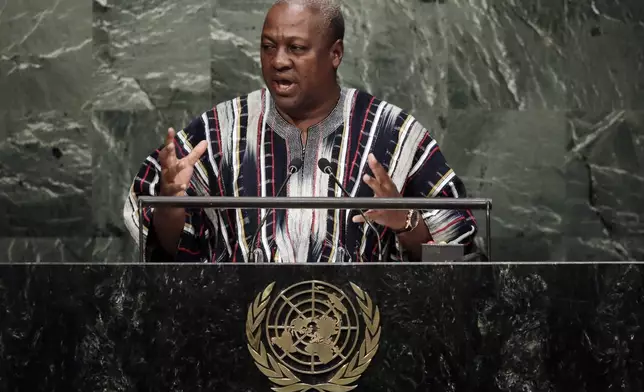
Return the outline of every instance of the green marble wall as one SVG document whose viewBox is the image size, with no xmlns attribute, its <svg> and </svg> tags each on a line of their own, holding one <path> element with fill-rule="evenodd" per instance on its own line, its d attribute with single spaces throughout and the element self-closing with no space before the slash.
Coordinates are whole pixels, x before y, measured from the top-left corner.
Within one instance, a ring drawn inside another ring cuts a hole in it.
<svg viewBox="0 0 644 392">
<path fill-rule="evenodd" d="M 340 74 L 343 85 L 364 89 L 409 111 L 434 132 L 452 166 L 465 181 L 471 196 L 493 197 L 494 258 L 508 260 L 644 260 L 644 4 L 639 0 L 448 0 L 436 1 L 349 0 L 342 3 L 347 23 L 346 52 Z M 0 0 L 0 261 L 134 261 L 138 257 L 121 221 L 121 207 L 134 171 L 148 152 L 160 142 L 168 126 L 180 127 L 213 104 L 261 87 L 257 40 L 269 0 L 226 0 L 196 1 L 57 0 L 53 2 Z"/>
</svg>

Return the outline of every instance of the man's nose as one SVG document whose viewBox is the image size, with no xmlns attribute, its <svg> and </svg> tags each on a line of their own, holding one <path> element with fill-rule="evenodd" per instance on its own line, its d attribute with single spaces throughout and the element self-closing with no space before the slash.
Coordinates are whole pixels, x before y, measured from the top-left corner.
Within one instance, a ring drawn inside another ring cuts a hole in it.
<svg viewBox="0 0 644 392">
<path fill-rule="evenodd" d="M 278 70 L 282 70 L 290 67 L 291 65 L 291 61 L 286 50 L 283 48 L 278 48 L 273 59 L 272 64 L 274 68 Z"/>
</svg>

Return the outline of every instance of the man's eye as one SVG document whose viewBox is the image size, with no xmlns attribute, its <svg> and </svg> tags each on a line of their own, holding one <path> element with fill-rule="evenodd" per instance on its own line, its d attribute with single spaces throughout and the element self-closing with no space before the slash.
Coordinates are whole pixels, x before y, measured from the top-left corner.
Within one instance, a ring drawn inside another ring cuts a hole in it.
<svg viewBox="0 0 644 392">
<path fill-rule="evenodd" d="M 273 45 L 269 44 L 262 44 L 261 47 L 262 49 L 267 50 L 272 49 L 273 47 Z"/>
<path fill-rule="evenodd" d="M 292 47 L 291 45 L 291 50 L 294 51 L 298 52 L 303 51 L 306 49 L 302 46 L 294 45 Z"/>
</svg>

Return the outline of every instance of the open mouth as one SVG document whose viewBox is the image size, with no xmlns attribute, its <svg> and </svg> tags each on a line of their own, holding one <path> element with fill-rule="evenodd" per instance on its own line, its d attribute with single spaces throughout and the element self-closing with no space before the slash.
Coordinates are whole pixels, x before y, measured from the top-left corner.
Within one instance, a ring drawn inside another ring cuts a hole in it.
<svg viewBox="0 0 644 392">
<path fill-rule="evenodd" d="M 293 88 L 295 84 L 291 81 L 282 79 L 278 79 L 273 81 L 273 86 L 276 93 L 282 95 L 289 93 Z"/>
</svg>

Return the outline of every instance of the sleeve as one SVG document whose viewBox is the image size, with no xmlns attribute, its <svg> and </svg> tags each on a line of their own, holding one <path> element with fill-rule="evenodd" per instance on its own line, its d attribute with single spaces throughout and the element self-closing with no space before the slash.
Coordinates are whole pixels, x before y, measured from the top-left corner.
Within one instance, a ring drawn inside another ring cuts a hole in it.
<svg viewBox="0 0 644 392">
<path fill-rule="evenodd" d="M 143 230 L 146 262 L 206 262 L 214 259 L 218 233 L 217 228 L 219 217 L 218 213 L 208 213 L 203 209 L 186 209 L 184 228 L 175 254 L 168 254 L 160 244 L 154 232 L 154 207 L 145 206 L 143 210 Z M 158 158 L 162 145 L 145 159 L 134 179 L 124 205 L 123 214 L 126 227 L 139 246 L 139 196 L 157 196 L 160 191 L 160 183 L 161 169 Z M 207 138 L 207 122 L 208 117 L 205 115 L 194 120 L 184 129 L 177 133 L 174 141 L 178 158 L 185 156 L 201 141 Z M 217 181 L 209 160 L 212 155 L 212 146 L 207 150 L 195 167 L 187 192 L 188 196 L 206 196 L 211 194 L 209 184 Z"/>
<path fill-rule="evenodd" d="M 453 198 L 466 197 L 466 192 L 464 184 L 456 175 L 453 169 L 449 166 L 436 141 L 430 136 L 428 131 L 423 129 L 424 133 L 416 150 L 412 166 L 407 179 L 403 194 L 409 197 L 442 197 Z M 428 228 L 434 242 L 456 243 L 465 245 L 466 251 L 473 245 L 473 241 L 477 231 L 477 223 L 471 211 L 467 210 L 429 210 L 421 211 L 423 219 Z"/>
</svg>

